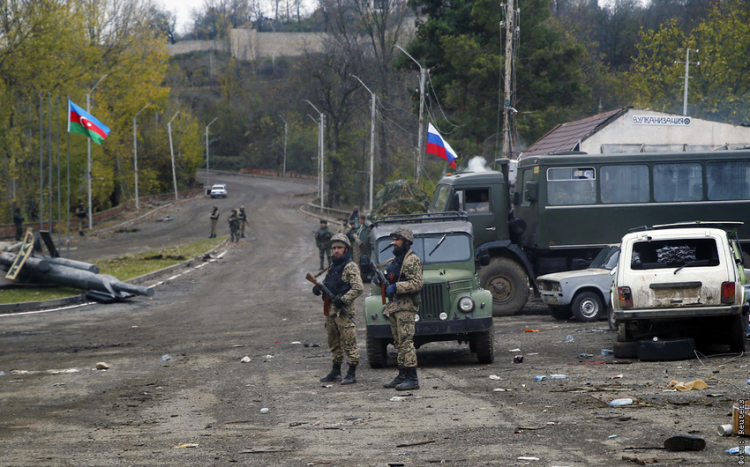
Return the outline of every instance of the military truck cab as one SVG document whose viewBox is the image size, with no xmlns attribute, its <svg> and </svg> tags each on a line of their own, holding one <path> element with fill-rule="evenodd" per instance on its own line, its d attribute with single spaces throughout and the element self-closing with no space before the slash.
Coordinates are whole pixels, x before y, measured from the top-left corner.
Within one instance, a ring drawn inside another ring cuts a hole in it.
<svg viewBox="0 0 750 467">
<path fill-rule="evenodd" d="M 371 259 L 385 273 L 389 260 L 393 258 L 390 233 L 401 225 L 411 229 L 414 235 L 412 250 L 422 261 L 424 286 L 420 294 L 421 301 L 420 310 L 416 318 L 414 344 L 418 348 L 425 343 L 443 341 L 455 341 L 468 344 L 480 363 L 491 363 L 494 359 L 492 311 L 492 298 L 489 292 L 480 288 L 477 273 L 477 261 L 473 247 L 473 228 L 466 215 L 454 212 L 444 212 L 421 215 L 391 216 L 376 222 L 369 237 L 369 257 L 363 257 L 361 263 L 364 269 Z M 372 294 L 365 299 L 365 317 L 367 336 L 367 355 L 370 366 L 374 368 L 384 367 L 387 363 L 387 346 L 393 342 L 389 320 L 383 314 L 385 305 L 381 287 L 372 284 Z"/>
</svg>

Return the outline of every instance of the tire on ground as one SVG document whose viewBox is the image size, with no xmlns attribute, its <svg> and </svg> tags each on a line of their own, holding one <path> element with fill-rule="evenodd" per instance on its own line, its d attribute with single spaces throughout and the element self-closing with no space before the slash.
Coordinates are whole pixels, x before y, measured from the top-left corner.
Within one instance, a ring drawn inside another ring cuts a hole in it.
<svg viewBox="0 0 750 467">
<path fill-rule="evenodd" d="M 490 329 L 476 334 L 473 339 L 475 349 L 478 362 L 488 364 L 493 363 L 494 359 L 494 334 L 493 327 L 490 327 Z"/>
<path fill-rule="evenodd" d="M 748 316 L 741 312 L 740 314 L 733 316 L 730 321 L 728 332 L 728 341 L 730 349 L 730 352 L 744 352 L 746 349 L 746 334 L 748 326 Z"/>
<path fill-rule="evenodd" d="M 637 353 L 638 342 L 615 342 L 613 345 L 613 354 L 615 358 L 624 358 L 633 359 L 638 358 Z"/>
<path fill-rule="evenodd" d="M 387 350 L 388 340 L 367 336 L 366 341 L 366 350 L 369 364 L 371 368 L 383 368 L 387 366 Z"/>
<path fill-rule="evenodd" d="M 551 305 L 547 305 L 550 314 L 554 319 L 559 320 L 566 320 L 572 317 L 573 315 L 572 309 L 568 306 Z"/>
<path fill-rule="evenodd" d="M 652 340 L 642 340 L 637 343 L 637 358 L 644 361 L 664 361 L 685 360 L 695 358 L 695 352 L 696 346 L 695 339 L 690 338 L 685 339 L 663 340 L 654 341 Z"/>
<path fill-rule="evenodd" d="M 602 315 L 605 310 L 603 301 L 599 295 L 593 292 L 586 291 L 580 293 L 575 296 L 572 302 L 572 314 L 579 320 L 585 322 L 597 321 Z"/>
<path fill-rule="evenodd" d="M 528 278 L 522 266 L 509 258 L 495 258 L 486 266 L 480 269 L 478 273 L 481 286 L 493 295 L 493 316 L 497 317 L 514 315 L 520 312 L 528 300 L 529 284 Z"/>
</svg>

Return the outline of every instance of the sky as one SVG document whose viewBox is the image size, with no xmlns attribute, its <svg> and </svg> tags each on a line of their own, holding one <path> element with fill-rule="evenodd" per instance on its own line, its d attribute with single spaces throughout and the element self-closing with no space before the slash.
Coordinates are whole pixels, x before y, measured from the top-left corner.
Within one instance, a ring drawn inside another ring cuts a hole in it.
<svg viewBox="0 0 750 467">
<path fill-rule="evenodd" d="M 177 18 L 177 24 L 176 28 L 178 33 L 184 33 L 190 21 L 192 9 L 202 9 L 203 0 L 157 0 L 169 11 L 176 14 Z"/>
</svg>

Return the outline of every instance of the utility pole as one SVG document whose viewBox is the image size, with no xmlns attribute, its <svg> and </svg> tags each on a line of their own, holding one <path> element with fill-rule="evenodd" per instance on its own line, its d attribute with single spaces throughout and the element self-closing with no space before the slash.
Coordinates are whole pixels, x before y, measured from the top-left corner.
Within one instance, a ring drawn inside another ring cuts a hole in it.
<svg viewBox="0 0 750 467">
<path fill-rule="evenodd" d="M 686 52 L 686 58 L 685 62 L 675 61 L 674 64 L 685 64 L 684 85 L 683 108 L 683 116 L 687 116 L 688 85 L 689 83 L 689 65 L 691 64 L 689 57 L 691 49 L 687 47 Z M 700 61 L 691 63 L 699 67 L 700 65 Z M 694 49 L 694 52 L 698 53 L 700 51 L 698 49 Z"/>
<path fill-rule="evenodd" d="M 279 118 L 281 118 L 284 123 L 284 144 L 283 163 L 283 167 L 282 176 L 285 178 L 286 167 L 287 149 L 288 125 L 287 122 L 280 113 L 279 115 L 278 113 Z"/>
<path fill-rule="evenodd" d="M 303 99 L 310 105 L 320 114 L 319 127 L 319 185 L 320 203 L 321 215 L 324 207 L 325 168 L 324 157 L 324 138 L 325 118 L 324 114 L 317 109 L 308 99 Z"/>
<path fill-rule="evenodd" d="M 87 138 L 87 170 L 86 177 L 87 181 L 88 203 L 88 227 L 91 231 L 93 224 L 92 199 L 91 178 L 91 138 Z M 104 74 L 97 82 L 86 95 L 86 110 L 90 115 L 90 96 L 99 84 L 108 74 Z"/>
<path fill-rule="evenodd" d="M 171 127 L 171 122 L 175 119 L 180 112 L 179 109 L 168 123 L 168 129 L 170 149 L 172 166 L 173 178 L 174 189 L 175 195 L 175 199 L 178 200 L 178 193 L 176 177 L 176 173 L 175 160 L 174 156 L 173 147 Z"/>
<path fill-rule="evenodd" d="M 416 63 L 420 70 L 420 98 L 419 119 L 418 142 L 416 162 L 416 174 L 415 179 L 418 186 L 420 183 L 423 147 L 423 129 L 424 103 L 425 99 L 424 92 L 427 70 L 400 46 L 396 45 L 395 47 L 399 49 L 413 61 Z"/>
<path fill-rule="evenodd" d="M 206 152 L 206 187 L 210 189 L 209 180 L 209 129 L 210 125 L 216 121 L 219 117 L 215 117 L 206 127 L 205 130 Z"/>
<path fill-rule="evenodd" d="M 374 184 L 373 180 L 374 174 L 374 154 L 376 107 L 376 95 L 355 75 L 350 75 L 359 81 L 362 85 L 371 95 L 371 118 L 370 141 L 370 152 L 369 183 L 369 212 L 372 213 L 373 205 L 373 190 Z"/>
<path fill-rule="evenodd" d="M 137 151 L 137 134 L 136 132 L 137 126 L 136 122 L 137 116 L 147 108 L 153 104 L 153 102 L 149 103 L 136 113 L 133 118 L 133 126 L 134 148 L 134 171 L 135 193 L 135 206 L 136 210 L 139 210 L 139 202 L 138 179 Z"/>
<path fill-rule="evenodd" d="M 514 57 L 513 52 L 513 47 L 515 32 L 515 20 L 516 9 L 514 4 L 515 0 L 506 0 L 506 18 L 504 25 L 506 29 L 505 56 L 504 91 L 503 110 L 503 136 L 502 157 L 509 159 L 512 157 L 510 141 L 511 132 L 510 111 L 512 99 L 512 73 Z"/>
</svg>

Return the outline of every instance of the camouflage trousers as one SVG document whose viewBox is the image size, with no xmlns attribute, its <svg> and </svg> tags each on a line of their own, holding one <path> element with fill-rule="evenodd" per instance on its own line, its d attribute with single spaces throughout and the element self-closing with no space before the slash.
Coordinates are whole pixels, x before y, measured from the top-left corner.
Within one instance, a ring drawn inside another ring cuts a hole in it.
<svg viewBox="0 0 750 467">
<path fill-rule="evenodd" d="M 417 361 L 416 352 L 413 340 L 415 329 L 415 312 L 407 311 L 399 311 L 390 313 L 390 324 L 394 342 L 394 346 L 398 352 L 397 362 L 399 367 L 417 367 Z"/>
<path fill-rule="evenodd" d="M 242 221 L 240 221 L 240 228 L 239 235 L 242 237 L 246 236 L 245 235 L 245 228 L 246 222 Z"/>
<path fill-rule="evenodd" d="M 319 248 L 320 264 L 320 270 L 324 269 L 324 258 L 327 257 L 328 262 L 328 266 L 330 266 L 332 261 L 332 253 L 330 248 Z"/>
<path fill-rule="evenodd" d="M 359 353 L 356 340 L 356 329 L 354 324 L 343 313 L 339 313 L 338 316 L 335 316 L 332 309 L 328 317 L 327 315 L 325 325 L 327 332 L 329 348 L 332 354 L 332 363 L 341 365 L 344 361 L 344 354 L 346 354 L 349 365 L 357 365 L 359 362 Z M 352 311 L 348 312 L 354 317 Z"/>
</svg>

